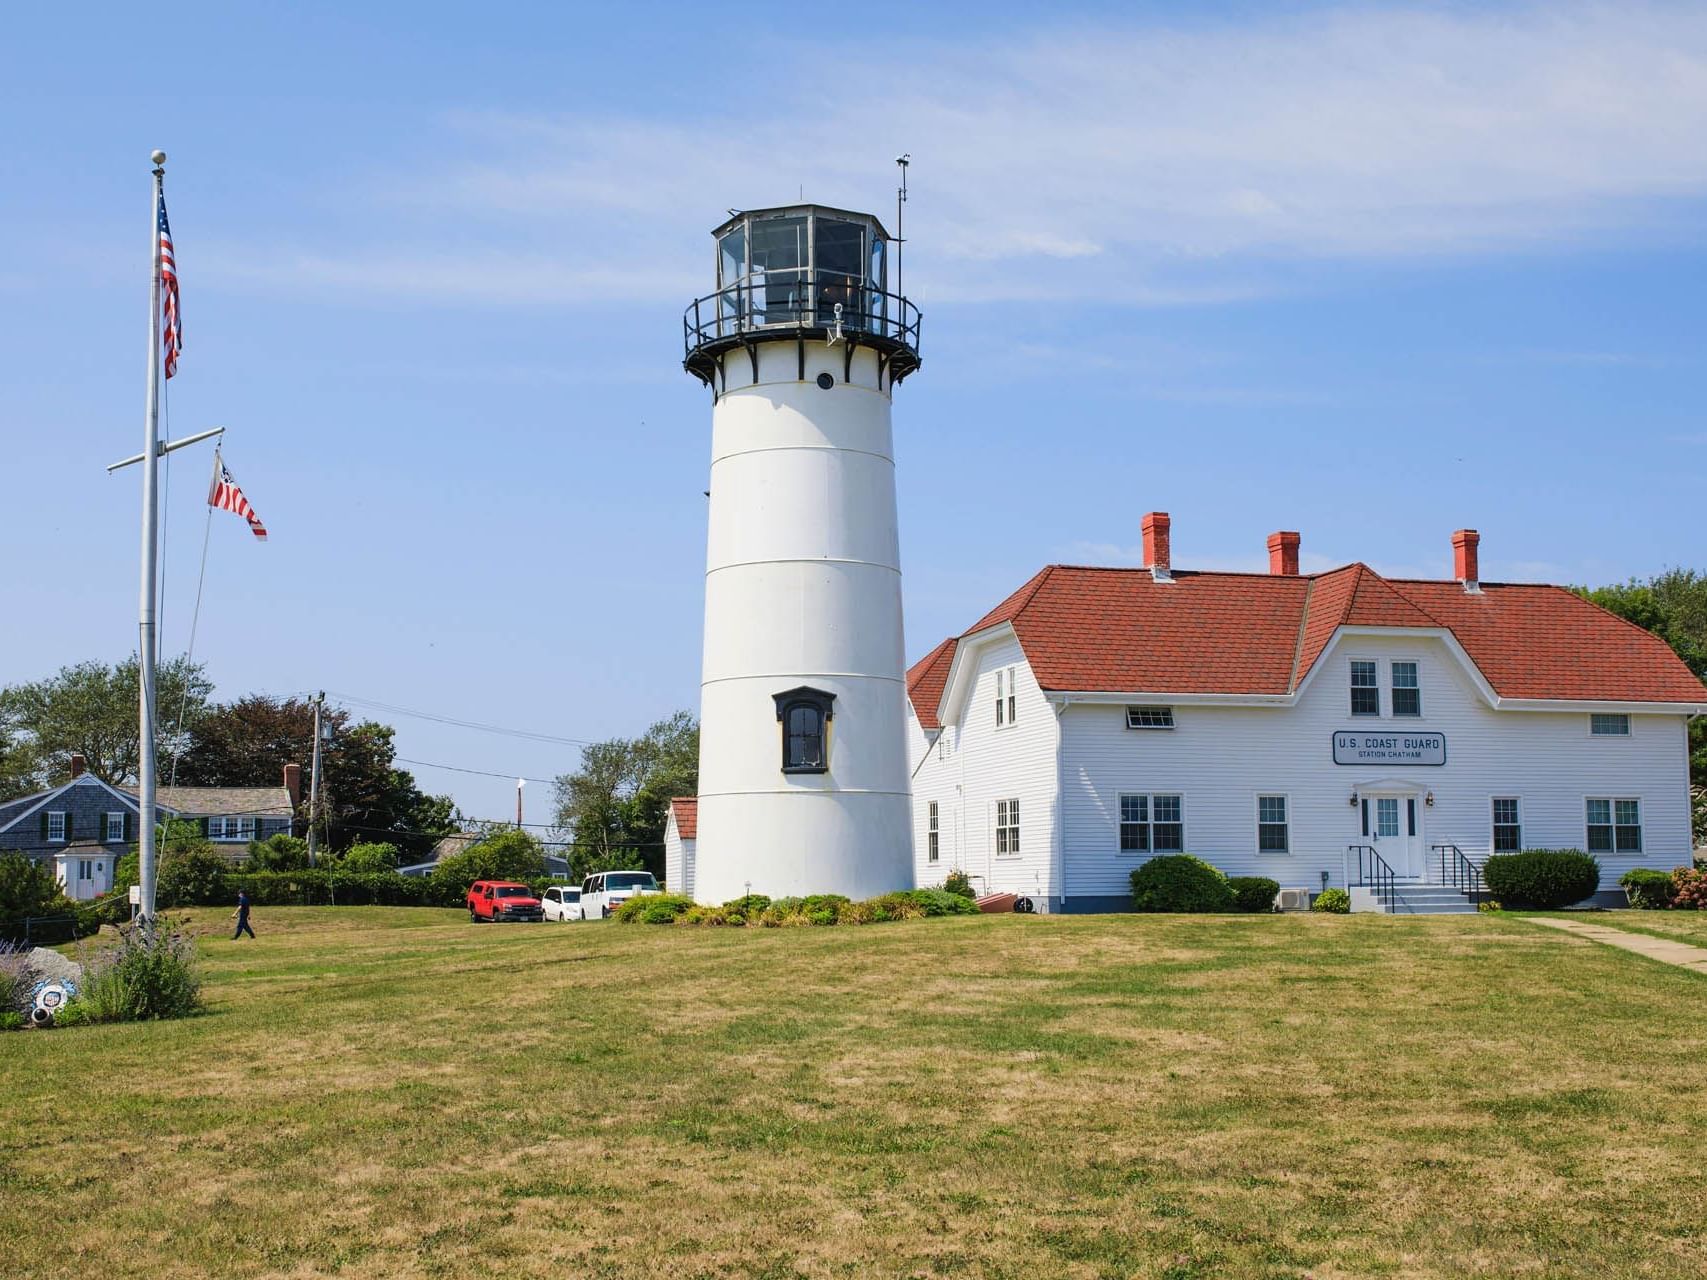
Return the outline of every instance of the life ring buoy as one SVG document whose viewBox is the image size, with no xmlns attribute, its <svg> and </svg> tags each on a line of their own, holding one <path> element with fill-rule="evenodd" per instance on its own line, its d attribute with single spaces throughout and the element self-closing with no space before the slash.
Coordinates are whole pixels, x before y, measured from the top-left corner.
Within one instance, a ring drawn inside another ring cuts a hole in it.
<svg viewBox="0 0 1707 1280">
<path fill-rule="evenodd" d="M 57 980 L 46 980 L 36 984 L 32 991 L 32 1004 L 30 1019 L 35 1025 L 42 1026 L 51 1024 L 60 1009 L 76 994 L 74 988 L 65 982 Z"/>
</svg>

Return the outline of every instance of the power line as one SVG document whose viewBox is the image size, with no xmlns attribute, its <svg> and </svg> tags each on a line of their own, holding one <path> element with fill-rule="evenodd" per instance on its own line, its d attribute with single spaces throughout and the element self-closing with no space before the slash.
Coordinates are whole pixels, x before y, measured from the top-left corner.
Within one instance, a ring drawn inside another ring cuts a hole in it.
<svg viewBox="0 0 1707 1280">
<path fill-rule="evenodd" d="M 593 741 L 509 728 L 442 715 L 328 690 L 331 696 L 348 703 L 382 710 L 395 715 L 401 715 L 516 738 L 549 743 L 582 747 L 596 745 Z"/>
<path fill-rule="evenodd" d="M 469 774 L 514 780 L 518 778 L 530 782 L 555 785 L 558 779 L 550 778 L 526 777 L 521 775 L 469 768 L 401 757 L 393 757 L 396 762 Z"/>
</svg>

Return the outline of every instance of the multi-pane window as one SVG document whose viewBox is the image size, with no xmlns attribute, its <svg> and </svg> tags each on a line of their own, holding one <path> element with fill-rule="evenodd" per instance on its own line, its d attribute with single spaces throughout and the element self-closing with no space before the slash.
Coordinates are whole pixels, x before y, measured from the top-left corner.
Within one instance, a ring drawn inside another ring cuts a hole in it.
<svg viewBox="0 0 1707 1280">
<path fill-rule="evenodd" d="M 1630 736 L 1630 722 L 1628 714 L 1618 713 L 1592 713 L 1590 717 L 1590 731 L 1592 736 Z"/>
<path fill-rule="evenodd" d="M 252 817 L 213 817 L 208 820 L 208 836 L 210 840 L 228 842 L 247 841 L 255 837 L 256 819 Z"/>
<path fill-rule="evenodd" d="M 1519 799 L 1515 797 L 1493 797 L 1492 802 L 1492 848 L 1495 853 L 1519 852 L 1522 846 L 1520 807 Z"/>
<path fill-rule="evenodd" d="M 1183 852 L 1183 800 L 1179 794 L 1122 794 L 1120 798 L 1120 815 L 1119 836 L 1121 852 Z"/>
<path fill-rule="evenodd" d="M 105 814 L 105 842 L 122 842 L 124 838 L 124 812 L 109 812 Z"/>
<path fill-rule="evenodd" d="M 1421 716 L 1420 691 L 1418 679 L 1418 664 L 1414 661 L 1393 661 L 1392 666 L 1392 715 L 1397 716 Z"/>
<path fill-rule="evenodd" d="M 1376 797 L 1376 812 L 1375 835 L 1379 838 L 1396 838 L 1400 835 L 1398 797 Z"/>
<path fill-rule="evenodd" d="M 928 803 L 927 814 L 927 858 L 930 863 L 935 863 L 939 861 L 939 811 L 938 802 L 933 801 Z"/>
<path fill-rule="evenodd" d="M 996 809 L 996 855 L 1017 855 L 1020 851 L 1019 799 L 997 800 Z"/>
<path fill-rule="evenodd" d="M 93 878 L 93 865 L 92 860 L 85 860 L 79 860 L 78 869 L 78 879 L 87 881 Z"/>
<path fill-rule="evenodd" d="M 1015 724 L 1017 717 L 1015 667 L 996 670 L 996 691 L 995 722 L 998 727 Z"/>
<path fill-rule="evenodd" d="M 1590 853 L 1639 852 L 1642 847 L 1640 801 L 1633 798 L 1588 798 L 1586 802 L 1588 849 Z"/>
<path fill-rule="evenodd" d="M 67 837 L 67 813 L 63 811 L 49 811 L 46 816 L 46 838 L 51 842 L 64 842 Z"/>
<path fill-rule="evenodd" d="M 1004 672 L 999 668 L 995 674 L 995 723 L 997 727 L 1003 726 L 1005 722 L 1006 703 L 1004 697 Z"/>
<path fill-rule="evenodd" d="M 803 686 L 773 696 L 777 717 L 782 729 L 782 772 L 787 773 L 827 773 L 828 727 L 833 714 L 834 694 Z"/>
<path fill-rule="evenodd" d="M 1173 707 L 1167 706 L 1127 706 L 1126 711 L 1126 723 L 1128 729 L 1170 729 L 1174 727 Z"/>
<path fill-rule="evenodd" d="M 1258 852 L 1289 852 L 1287 798 L 1279 795 L 1266 795 L 1257 797 L 1258 823 Z"/>
<path fill-rule="evenodd" d="M 1016 687 L 1015 668 L 1009 667 L 1007 673 L 1008 678 L 1007 683 L 1008 692 L 1007 697 L 1007 718 L 1010 725 L 1017 722 Z"/>
<path fill-rule="evenodd" d="M 1379 716 L 1380 712 L 1380 703 L 1377 670 L 1377 663 L 1372 660 L 1353 660 L 1350 664 L 1351 715 Z"/>
</svg>

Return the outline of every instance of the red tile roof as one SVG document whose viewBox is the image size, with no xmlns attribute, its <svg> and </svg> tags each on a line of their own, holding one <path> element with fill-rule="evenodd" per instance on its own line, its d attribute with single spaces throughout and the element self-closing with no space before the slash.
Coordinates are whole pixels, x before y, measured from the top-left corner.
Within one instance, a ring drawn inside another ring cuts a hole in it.
<svg viewBox="0 0 1707 1280">
<path fill-rule="evenodd" d="M 1388 580 L 1360 562 L 1317 576 L 1174 572 L 1172 581 L 1158 583 L 1149 569 L 1048 566 L 972 627 L 968 636 L 1002 622 L 1011 623 L 1042 688 L 1063 691 L 1286 695 L 1298 687 L 1341 626 L 1449 629 L 1499 696 L 1511 698 L 1707 704 L 1707 690 L 1663 641 L 1560 587 L 1483 583 L 1480 594 L 1467 593 L 1457 581 Z M 939 645 L 908 672 L 908 689 L 921 725 L 933 729 L 958 640 L 953 637 Z"/>
<path fill-rule="evenodd" d="M 907 671 L 906 682 L 908 693 L 921 726 L 927 730 L 935 730 L 941 727 L 938 708 L 958 641 L 956 637 L 949 637 Z"/>
<path fill-rule="evenodd" d="M 671 800 L 671 806 L 680 838 L 684 840 L 696 839 L 697 825 L 697 797 L 678 797 Z"/>
</svg>

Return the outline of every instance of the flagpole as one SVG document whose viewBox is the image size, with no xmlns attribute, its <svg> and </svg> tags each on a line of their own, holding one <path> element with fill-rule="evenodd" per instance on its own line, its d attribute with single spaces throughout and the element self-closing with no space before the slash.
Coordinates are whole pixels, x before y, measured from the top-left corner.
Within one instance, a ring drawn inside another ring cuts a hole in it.
<svg viewBox="0 0 1707 1280">
<path fill-rule="evenodd" d="M 141 573 L 139 631 L 139 762 L 138 766 L 140 915 L 144 929 L 152 929 L 156 902 L 156 646 L 157 642 L 158 434 L 161 382 L 161 310 L 162 268 L 159 210 L 163 196 L 164 152 L 156 149 L 151 156 L 154 167 L 149 221 L 151 236 L 151 278 L 147 389 L 144 448 L 142 458 Z"/>
</svg>

